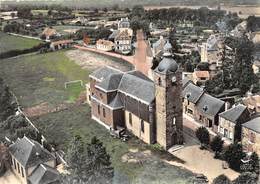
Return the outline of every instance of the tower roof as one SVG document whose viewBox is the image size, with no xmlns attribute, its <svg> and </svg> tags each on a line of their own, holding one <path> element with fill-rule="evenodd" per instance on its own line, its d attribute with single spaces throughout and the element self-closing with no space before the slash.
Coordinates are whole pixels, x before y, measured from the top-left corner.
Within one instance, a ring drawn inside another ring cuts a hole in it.
<svg viewBox="0 0 260 184">
<path fill-rule="evenodd" d="M 175 73 L 178 69 L 178 65 L 176 61 L 172 58 L 172 56 L 167 53 L 166 54 L 165 52 L 164 57 L 155 70 L 157 72 L 164 74 L 171 73 Z"/>
</svg>

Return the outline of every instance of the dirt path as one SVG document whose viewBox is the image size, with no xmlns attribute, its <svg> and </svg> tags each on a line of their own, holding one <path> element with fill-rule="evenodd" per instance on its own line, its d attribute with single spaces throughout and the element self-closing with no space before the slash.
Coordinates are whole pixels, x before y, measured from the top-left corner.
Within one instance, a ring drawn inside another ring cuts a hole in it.
<svg viewBox="0 0 260 184">
<path fill-rule="evenodd" d="M 74 61 L 75 61 L 76 64 L 80 65 L 83 69 L 94 70 L 103 66 L 111 66 L 115 68 L 119 69 L 123 71 L 128 71 L 132 69 L 133 67 L 132 65 L 124 61 L 124 62 L 114 60 L 114 59 L 97 54 L 89 51 L 85 51 L 77 49 L 78 50 L 70 50 L 66 52 L 66 56 L 67 56 Z"/>
</svg>

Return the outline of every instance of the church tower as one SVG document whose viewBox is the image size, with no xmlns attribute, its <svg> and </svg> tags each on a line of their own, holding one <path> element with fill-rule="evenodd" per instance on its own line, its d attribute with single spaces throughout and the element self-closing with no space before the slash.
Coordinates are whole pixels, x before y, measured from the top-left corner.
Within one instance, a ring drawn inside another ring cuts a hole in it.
<svg viewBox="0 0 260 184">
<path fill-rule="evenodd" d="M 156 110 L 156 141 L 162 146 L 166 149 L 168 149 L 174 145 L 183 144 L 183 126 L 182 103 L 181 95 L 182 89 L 182 72 L 178 65 L 172 56 L 168 49 L 164 49 L 164 53 L 163 58 L 159 65 L 154 71 L 155 94 Z"/>
</svg>

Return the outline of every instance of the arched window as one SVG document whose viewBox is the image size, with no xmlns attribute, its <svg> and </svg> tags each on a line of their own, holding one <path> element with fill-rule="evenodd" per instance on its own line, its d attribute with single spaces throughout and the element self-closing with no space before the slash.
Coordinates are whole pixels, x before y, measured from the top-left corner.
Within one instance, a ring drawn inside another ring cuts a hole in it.
<svg viewBox="0 0 260 184">
<path fill-rule="evenodd" d="M 145 121 L 141 120 L 141 130 L 144 134 L 144 122 Z"/>
<path fill-rule="evenodd" d="M 176 124 L 176 117 L 174 117 L 172 121 L 172 125 L 175 126 Z"/>
</svg>

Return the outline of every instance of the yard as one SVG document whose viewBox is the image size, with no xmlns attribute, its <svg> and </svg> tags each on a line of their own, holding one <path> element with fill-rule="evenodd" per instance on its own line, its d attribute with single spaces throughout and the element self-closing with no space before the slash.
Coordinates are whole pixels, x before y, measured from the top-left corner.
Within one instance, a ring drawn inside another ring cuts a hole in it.
<svg viewBox="0 0 260 184">
<path fill-rule="evenodd" d="M 15 36 L 9 35 L 5 33 L 1 32 L 0 33 L 0 54 L 8 51 L 15 50 L 21 50 L 31 48 L 34 46 L 35 46 L 42 42 L 41 41 L 33 39 L 26 38 Z"/>
<path fill-rule="evenodd" d="M 68 104 L 66 108 L 56 112 L 48 113 L 43 113 L 30 118 L 42 132 L 49 142 L 53 143 L 58 148 L 65 151 L 72 136 L 77 134 L 81 135 L 86 143 L 95 135 L 103 142 L 111 156 L 112 163 L 115 169 L 114 183 L 118 184 L 131 183 L 154 183 L 185 184 L 191 183 L 194 178 L 194 174 L 187 170 L 169 164 L 162 160 L 181 162 L 182 161 L 171 155 L 157 150 L 133 137 L 128 143 L 123 142 L 120 140 L 112 138 L 107 130 L 96 122 L 91 119 L 90 112 L 90 107 L 87 105 L 81 105 L 74 103 L 78 96 L 84 89 L 77 85 L 70 86 L 69 89 L 65 89 L 64 84 L 66 82 L 76 80 L 82 80 L 83 84 L 87 82 L 90 70 L 84 64 L 84 67 L 79 65 L 67 56 L 67 53 L 72 51 L 61 51 L 44 54 L 23 56 L 16 58 L 2 60 L 0 63 L 0 77 L 4 78 L 17 97 L 21 105 L 24 109 L 33 108 L 44 109 L 47 103 L 50 108 L 63 104 Z M 103 60 L 103 57 L 96 57 L 96 60 L 100 59 Z"/>
</svg>

